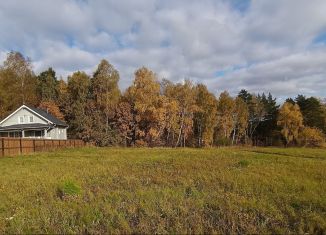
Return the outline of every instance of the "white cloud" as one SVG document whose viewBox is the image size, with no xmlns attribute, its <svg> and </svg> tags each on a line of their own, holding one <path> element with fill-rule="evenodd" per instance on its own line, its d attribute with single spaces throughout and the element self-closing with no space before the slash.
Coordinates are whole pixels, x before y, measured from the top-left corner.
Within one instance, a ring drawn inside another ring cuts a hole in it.
<svg viewBox="0 0 326 235">
<path fill-rule="evenodd" d="M 326 48 L 316 48 L 312 50 L 290 55 L 277 59 L 266 62 L 258 63 L 246 68 L 241 69 L 230 73 L 223 77 L 216 80 L 209 81 L 214 87 L 214 83 L 222 85 L 221 87 L 230 90 L 233 94 L 238 91 L 237 87 L 243 87 L 253 92 L 257 91 L 264 92 L 268 92 L 273 91 L 274 94 L 280 96 L 294 96 L 299 93 L 316 96 L 323 95 L 326 88 L 326 78 L 325 80 L 326 70 L 325 64 L 326 58 Z"/>
<path fill-rule="evenodd" d="M 59 75 L 66 76 L 76 70 L 84 70 L 91 73 L 102 58 L 108 59 L 120 71 L 122 88 L 126 88 L 133 78 L 134 70 L 142 66 L 147 66 L 152 69 L 160 76 L 176 81 L 187 78 L 208 84 L 210 89 L 215 93 L 227 89 L 234 93 L 243 88 L 256 92 L 271 92 L 281 96 L 293 95 L 300 93 L 325 97 L 325 83 L 326 71 L 323 67 L 326 56 L 325 45 L 316 46 L 311 43 L 317 36 L 326 31 L 326 1 L 322 0 L 307 1 L 303 0 L 251 0 L 248 9 L 244 12 L 233 7 L 228 0 L 175 0 L 122 0 L 118 1 L 108 0 L 83 1 L 79 0 L 29 0 L 0 1 L 0 59 L 3 59 L 4 51 L 19 50 L 34 61 L 35 70 L 39 72 L 51 65 Z M 228 71 L 225 76 L 215 77 L 217 71 Z"/>
</svg>

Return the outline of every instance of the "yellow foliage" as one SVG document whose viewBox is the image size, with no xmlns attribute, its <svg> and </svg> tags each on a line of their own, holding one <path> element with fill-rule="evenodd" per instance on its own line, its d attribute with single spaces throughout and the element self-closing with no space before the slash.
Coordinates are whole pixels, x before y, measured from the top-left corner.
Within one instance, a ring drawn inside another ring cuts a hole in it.
<svg viewBox="0 0 326 235">
<path fill-rule="evenodd" d="M 277 125 L 282 127 L 281 133 L 285 139 L 286 140 L 286 144 L 288 144 L 294 141 L 298 141 L 299 134 L 299 130 L 303 127 L 303 119 L 299 106 L 296 104 L 292 104 L 288 102 L 284 103 L 279 112 L 278 121 L 277 120 Z"/>
<path fill-rule="evenodd" d="M 314 147 L 322 147 L 325 142 L 325 137 L 324 135 L 319 129 L 315 128 L 307 127 L 305 127 L 301 130 L 300 135 L 300 143 L 305 146 Z"/>
</svg>

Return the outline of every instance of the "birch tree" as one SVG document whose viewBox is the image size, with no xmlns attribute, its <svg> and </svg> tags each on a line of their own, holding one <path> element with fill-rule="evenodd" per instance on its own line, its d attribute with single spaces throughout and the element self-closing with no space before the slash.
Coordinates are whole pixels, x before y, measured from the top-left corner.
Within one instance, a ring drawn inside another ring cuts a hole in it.
<svg viewBox="0 0 326 235">
<path fill-rule="evenodd" d="M 300 110 L 299 106 L 296 104 L 292 104 L 286 101 L 280 109 L 277 123 L 282 129 L 281 128 L 281 133 L 283 136 L 285 140 L 286 146 L 289 144 L 298 140 L 300 128 L 304 127 L 303 126 L 303 117 Z"/>
</svg>

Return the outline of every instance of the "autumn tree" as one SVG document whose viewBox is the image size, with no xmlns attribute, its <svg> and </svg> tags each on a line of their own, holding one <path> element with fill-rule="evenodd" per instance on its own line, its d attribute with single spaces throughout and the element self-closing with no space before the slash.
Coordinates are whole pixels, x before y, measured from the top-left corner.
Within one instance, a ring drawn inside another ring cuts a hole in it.
<svg viewBox="0 0 326 235">
<path fill-rule="evenodd" d="M 173 125 L 175 129 L 175 133 L 173 135 L 174 141 L 173 145 L 176 147 L 185 147 L 188 141 L 190 143 L 190 139 L 193 134 L 194 117 L 194 113 L 198 110 L 198 106 L 196 104 L 196 91 L 191 81 L 185 79 L 184 83 L 171 84 L 167 86 L 164 92 L 165 96 L 171 101 L 174 100 L 177 102 L 174 107 L 178 109 L 177 114 L 176 121 Z"/>
<path fill-rule="evenodd" d="M 325 141 L 325 136 L 322 132 L 322 131 L 317 128 L 307 127 L 303 127 L 299 134 L 299 141 L 301 145 L 308 147 L 321 147 Z"/>
<path fill-rule="evenodd" d="M 197 141 L 197 146 L 201 147 L 204 146 L 210 146 L 213 144 L 214 130 L 217 124 L 217 102 L 216 98 L 213 94 L 209 92 L 206 86 L 202 84 L 198 84 L 195 88 L 196 92 L 196 100 L 197 110 L 194 115 L 194 123 L 195 134 Z"/>
<path fill-rule="evenodd" d="M 117 70 L 106 60 L 102 60 L 98 66 L 91 80 L 91 93 L 94 111 L 92 115 L 94 124 L 92 126 L 93 133 L 93 137 L 98 145 L 104 146 L 107 145 L 116 145 L 118 140 L 116 125 L 116 123 L 114 119 L 115 113 L 121 94 L 120 90 L 118 86 L 119 78 L 119 74 Z"/>
<path fill-rule="evenodd" d="M 248 126 L 249 111 L 246 103 L 242 98 L 238 97 L 235 100 L 235 107 L 233 111 L 232 118 L 233 123 L 232 140 L 232 145 L 238 143 L 241 138 L 246 137 L 246 133 Z"/>
<path fill-rule="evenodd" d="M 280 107 L 279 114 L 277 124 L 282 128 L 281 133 L 283 136 L 285 140 L 286 146 L 291 143 L 294 142 L 298 141 L 299 133 L 301 127 L 302 129 L 303 125 L 303 119 L 299 106 L 296 104 L 290 104 L 292 103 L 285 102 L 281 108 Z"/>
<path fill-rule="evenodd" d="M 22 104 L 37 105 L 38 102 L 36 94 L 36 89 L 37 81 L 35 76 L 32 70 L 31 62 L 29 58 L 25 58 L 21 53 L 17 52 L 9 52 L 3 66 L 1 67 L 0 74 L 0 87 L 1 85 L 0 94 L 0 115 L 4 116 Z"/>
<path fill-rule="evenodd" d="M 1 68 L 0 73 L 0 119 L 4 118 L 6 116 L 12 111 L 19 106 L 20 102 L 20 100 L 19 96 L 13 94 L 13 89 L 14 87 L 12 82 L 13 82 L 12 76 L 10 76 L 8 71 Z"/>
<path fill-rule="evenodd" d="M 216 137 L 216 142 L 220 144 L 235 144 L 239 142 L 242 138 L 246 137 L 248 126 L 248 121 L 249 115 L 247 103 L 241 98 L 239 96 L 234 99 L 228 94 L 229 93 L 225 91 L 220 94 L 217 107 L 217 120 Z"/>
<path fill-rule="evenodd" d="M 165 117 L 164 122 L 165 120 L 165 129 L 163 135 L 165 146 L 175 147 L 176 140 L 178 137 L 178 130 L 180 129 L 179 125 L 180 117 L 180 111 L 179 102 L 174 98 L 175 93 L 174 95 L 175 84 L 174 84 L 170 81 L 166 79 L 163 79 L 161 83 L 161 89 L 163 96 L 164 94 L 164 99 L 166 108 Z"/>
<path fill-rule="evenodd" d="M 121 93 L 118 84 L 120 77 L 118 72 L 107 60 L 102 60 L 98 66 L 93 76 L 92 81 L 91 87 L 96 106 L 101 110 L 102 110 L 105 115 L 105 121 L 108 128 L 109 125 L 109 119 L 114 115 L 114 111 L 120 99 Z"/>
<path fill-rule="evenodd" d="M 134 114 L 132 107 L 128 101 L 122 99 L 118 104 L 115 111 L 115 117 L 116 125 L 117 127 L 122 141 L 121 144 L 125 146 L 130 146 L 134 144 L 135 140 L 133 139 L 134 137 L 134 130 L 136 129 L 135 125 L 136 125 L 135 121 Z"/>
<path fill-rule="evenodd" d="M 266 115 L 266 111 L 264 105 L 260 96 L 253 96 L 251 103 L 251 104 L 249 107 L 249 135 L 253 140 L 253 137 L 257 127 L 258 127 L 261 122 L 265 121 Z"/>
<path fill-rule="evenodd" d="M 150 70 L 144 67 L 139 69 L 135 73 L 135 79 L 133 83 L 127 90 L 125 94 L 126 99 L 131 106 L 132 113 L 133 131 L 132 141 L 133 145 L 152 145 L 160 136 L 164 128 L 163 123 L 161 119 L 161 113 L 162 111 L 161 106 L 160 85 L 157 80 L 156 75 Z"/>
<path fill-rule="evenodd" d="M 60 120 L 65 121 L 64 115 L 60 110 L 60 109 L 56 103 L 52 100 L 48 101 L 42 101 L 39 105 L 38 107 L 48 112 Z"/>
<path fill-rule="evenodd" d="M 234 129 L 235 124 L 234 123 L 233 117 L 235 110 L 236 106 L 235 105 L 235 100 L 231 97 L 227 91 L 225 91 L 220 94 L 218 101 L 217 110 L 217 125 L 216 129 L 217 131 L 217 135 L 215 138 L 221 142 L 225 141 L 229 142 L 231 134 Z"/>
<path fill-rule="evenodd" d="M 58 107 L 59 105 L 60 111 L 64 114 L 68 113 L 67 112 L 66 108 L 68 108 L 67 104 L 68 102 L 68 86 L 67 82 L 62 79 L 61 78 L 58 82 L 57 87 L 58 94 L 57 103 Z"/>
<path fill-rule="evenodd" d="M 165 146 L 167 146 L 174 147 L 176 142 L 177 135 L 177 131 L 179 130 L 180 119 L 179 110 L 180 112 L 180 107 L 178 101 L 175 100 L 170 97 L 168 97 L 164 96 L 164 111 L 165 109 L 164 116 L 164 126 L 165 128 L 163 136 L 164 136 L 164 140 Z"/>
<path fill-rule="evenodd" d="M 21 53 L 17 52 L 9 52 L 7 58 L 4 63 L 4 69 L 8 71 L 11 75 L 13 79 L 13 84 L 15 87 L 16 95 L 19 94 L 21 103 L 24 104 L 37 104 L 36 91 L 35 93 L 36 87 L 36 78 L 32 70 L 32 66 L 31 62 L 29 58 L 25 58 Z"/>
</svg>

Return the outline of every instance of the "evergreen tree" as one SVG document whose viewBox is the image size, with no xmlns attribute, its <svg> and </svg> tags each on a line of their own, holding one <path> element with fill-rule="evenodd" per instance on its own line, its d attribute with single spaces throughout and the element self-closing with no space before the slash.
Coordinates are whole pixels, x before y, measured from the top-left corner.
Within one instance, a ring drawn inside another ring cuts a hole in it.
<svg viewBox="0 0 326 235">
<path fill-rule="evenodd" d="M 263 93 L 261 97 L 261 100 L 264 106 L 264 109 L 266 113 L 265 118 L 259 125 L 256 130 L 257 135 L 261 141 L 265 143 L 265 145 L 271 145 L 273 144 L 273 140 L 278 137 L 277 130 L 278 129 L 277 124 L 277 118 L 279 106 L 276 102 L 276 98 L 272 98 L 274 97 L 269 93 L 267 97 L 264 93 Z"/>
<path fill-rule="evenodd" d="M 58 96 L 58 80 L 57 80 L 55 71 L 51 68 L 49 68 L 49 69 L 45 71 L 40 73 L 37 77 L 38 81 L 37 88 L 37 94 L 41 101 L 53 101 L 57 102 Z"/>
<path fill-rule="evenodd" d="M 238 93 L 238 97 L 239 97 L 249 106 L 252 100 L 252 96 L 247 90 L 243 89 Z"/>
<path fill-rule="evenodd" d="M 121 93 L 119 87 L 118 88 L 119 75 L 118 71 L 106 60 L 102 60 L 98 66 L 91 80 L 91 87 L 92 103 L 94 111 L 91 116 L 93 117 L 92 133 L 92 137 L 97 145 L 103 146 L 112 145 L 117 145 L 117 142 L 119 142 L 118 130 L 116 127 L 116 122 L 114 119 L 117 106 L 120 99 Z"/>
<path fill-rule="evenodd" d="M 324 131 L 325 134 L 326 132 L 325 113 L 323 109 L 322 103 L 318 99 L 314 97 L 306 98 L 306 97 L 302 95 L 298 95 L 295 100 L 296 102 L 299 106 L 303 116 L 304 124 L 305 125 L 311 127 L 317 128 Z"/>
<path fill-rule="evenodd" d="M 91 131 L 91 116 L 93 112 L 92 107 L 89 102 L 90 94 L 90 78 L 86 73 L 78 71 L 73 74 L 73 75 L 68 77 L 67 96 L 67 101 L 65 109 L 66 113 L 67 120 L 69 125 L 69 137 L 74 138 L 80 138 L 86 141 L 90 141 Z"/>
</svg>

